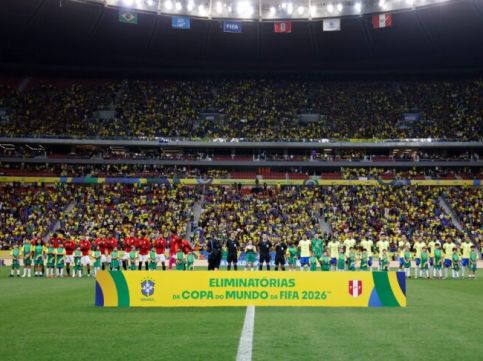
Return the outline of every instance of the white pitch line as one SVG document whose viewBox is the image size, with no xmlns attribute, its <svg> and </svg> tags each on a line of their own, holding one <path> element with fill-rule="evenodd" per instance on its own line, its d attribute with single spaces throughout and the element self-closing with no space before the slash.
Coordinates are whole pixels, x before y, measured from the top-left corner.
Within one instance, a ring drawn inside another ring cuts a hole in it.
<svg viewBox="0 0 483 361">
<path fill-rule="evenodd" d="M 236 360 L 237 361 L 251 361 L 252 359 L 253 336 L 254 332 L 255 308 L 255 306 L 247 306 L 246 314 L 242 331 L 240 338 Z"/>
</svg>

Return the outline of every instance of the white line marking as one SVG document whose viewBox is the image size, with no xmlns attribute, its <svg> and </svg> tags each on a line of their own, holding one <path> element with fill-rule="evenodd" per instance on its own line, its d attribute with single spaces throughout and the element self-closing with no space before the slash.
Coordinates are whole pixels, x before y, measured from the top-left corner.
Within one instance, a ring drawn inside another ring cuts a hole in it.
<svg viewBox="0 0 483 361">
<path fill-rule="evenodd" d="M 237 361 L 251 361 L 252 359 L 253 336 L 254 332 L 255 308 L 255 306 L 247 306 L 246 314 L 242 331 L 240 338 L 236 360 Z"/>
</svg>

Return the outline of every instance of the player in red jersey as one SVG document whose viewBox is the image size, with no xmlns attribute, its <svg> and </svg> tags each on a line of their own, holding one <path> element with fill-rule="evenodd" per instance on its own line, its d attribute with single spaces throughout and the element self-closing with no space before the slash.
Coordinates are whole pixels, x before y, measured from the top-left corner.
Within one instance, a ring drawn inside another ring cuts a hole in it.
<svg viewBox="0 0 483 361">
<path fill-rule="evenodd" d="M 37 233 L 33 233 L 32 236 L 31 243 L 34 247 L 38 244 L 42 245 L 42 246 L 44 245 L 42 240 L 41 237 L 39 237 Z"/>
<path fill-rule="evenodd" d="M 193 251 L 193 249 L 189 241 L 183 238 L 181 241 L 181 248 L 184 254 L 187 254 Z"/>
<path fill-rule="evenodd" d="M 63 243 L 64 248 L 66 257 L 65 258 L 65 264 L 66 268 L 67 276 L 70 276 L 70 272 L 71 264 L 73 264 L 74 260 L 73 259 L 73 253 L 76 248 L 76 244 L 74 238 L 67 234 L 66 237 L 65 241 Z"/>
<path fill-rule="evenodd" d="M 142 233 L 138 243 L 139 253 L 139 259 L 138 270 L 142 270 L 142 264 L 144 261 L 145 265 L 145 269 L 148 270 L 148 254 L 151 248 L 151 243 L 148 238 L 147 238 L 145 233 Z"/>
<path fill-rule="evenodd" d="M 87 274 L 89 278 L 90 276 L 90 259 L 89 254 L 91 247 L 91 243 L 88 236 L 86 236 L 79 242 L 79 246 L 82 253 L 81 264 L 82 267 L 86 266 L 87 268 Z"/>
<path fill-rule="evenodd" d="M 172 270 L 172 265 L 176 263 L 176 254 L 181 246 L 182 241 L 180 237 L 176 235 L 176 234 L 173 230 L 169 244 L 170 249 L 169 254 L 170 259 L 169 260 L 169 270 Z"/>
<path fill-rule="evenodd" d="M 163 271 L 164 270 L 166 270 L 165 261 L 165 252 L 167 244 L 167 242 L 165 238 L 161 236 L 160 236 L 154 240 L 153 245 L 155 249 L 157 261 L 161 263 Z"/>
<path fill-rule="evenodd" d="M 57 233 L 53 233 L 50 239 L 50 244 L 52 244 L 53 248 L 57 249 L 62 242 L 63 245 L 63 241 L 62 239 Z"/>
<path fill-rule="evenodd" d="M 106 237 L 107 249 L 107 262 L 109 263 L 110 267 L 111 271 L 112 270 L 111 263 L 111 254 L 115 248 L 116 250 L 118 246 L 118 242 L 116 238 L 112 236 L 113 237 L 107 238 Z"/>
<path fill-rule="evenodd" d="M 95 240 L 94 244 L 100 252 L 101 254 L 101 258 L 102 270 L 105 270 L 108 259 L 106 254 L 107 252 L 107 242 L 105 238 L 100 234 L 96 240 Z"/>
<path fill-rule="evenodd" d="M 123 269 L 127 271 L 129 264 L 129 254 L 131 251 L 133 246 L 138 249 L 138 241 L 136 237 L 135 236 L 134 232 L 131 232 L 129 236 L 125 238 L 123 244 L 124 254 L 122 258 Z"/>
</svg>

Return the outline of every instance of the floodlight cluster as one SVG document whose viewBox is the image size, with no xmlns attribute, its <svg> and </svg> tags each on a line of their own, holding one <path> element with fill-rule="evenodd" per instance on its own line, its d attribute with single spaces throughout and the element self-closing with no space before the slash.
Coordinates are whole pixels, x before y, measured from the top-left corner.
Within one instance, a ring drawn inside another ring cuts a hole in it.
<svg viewBox="0 0 483 361">
<path fill-rule="evenodd" d="M 324 18 L 362 15 L 367 13 L 388 12 L 399 10 L 410 10 L 420 6 L 434 5 L 451 0 L 379 0 L 375 1 L 357 0 L 353 2 L 341 0 L 328 0 L 328 2 L 317 0 L 295 0 L 289 1 L 283 0 L 163 0 L 85 0 L 83 1 L 103 3 L 107 6 L 113 6 L 135 10 L 154 11 L 160 14 L 167 14 L 203 17 L 236 18 L 248 20 L 253 19 L 261 20 L 288 19 L 303 19 Z"/>
</svg>

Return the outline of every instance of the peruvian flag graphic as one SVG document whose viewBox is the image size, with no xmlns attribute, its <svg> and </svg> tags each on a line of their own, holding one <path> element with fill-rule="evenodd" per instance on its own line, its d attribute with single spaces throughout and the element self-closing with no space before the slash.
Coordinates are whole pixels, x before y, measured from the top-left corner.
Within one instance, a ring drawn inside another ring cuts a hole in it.
<svg viewBox="0 0 483 361">
<path fill-rule="evenodd" d="M 391 14 L 380 14 L 376 15 L 373 15 L 373 28 L 376 29 L 390 27 L 392 26 L 392 18 Z"/>
<path fill-rule="evenodd" d="M 356 298 L 360 295 L 362 294 L 362 281 L 360 280 L 350 280 L 349 283 L 349 294 Z"/>
</svg>

